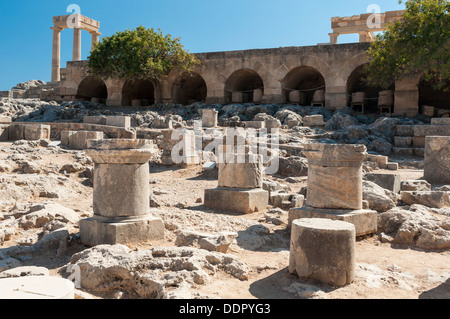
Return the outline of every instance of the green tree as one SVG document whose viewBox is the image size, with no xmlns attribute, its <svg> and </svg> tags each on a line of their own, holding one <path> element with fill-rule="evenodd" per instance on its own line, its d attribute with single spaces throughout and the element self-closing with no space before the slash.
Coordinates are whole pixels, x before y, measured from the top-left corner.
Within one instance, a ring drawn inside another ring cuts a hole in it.
<svg viewBox="0 0 450 319">
<path fill-rule="evenodd" d="M 97 43 L 88 58 L 88 66 L 90 74 L 105 79 L 109 77 L 113 78 L 128 79 L 147 79 L 158 80 L 172 70 L 178 69 L 189 72 L 194 67 L 200 63 L 198 59 L 183 48 L 179 38 L 172 39 L 170 35 L 164 35 L 159 28 L 157 33 L 154 29 L 148 29 L 142 26 L 140 26 L 135 29 L 122 31 L 108 37 L 104 37 L 101 42 Z"/>
<path fill-rule="evenodd" d="M 368 51 L 369 63 L 365 69 L 368 84 L 386 88 L 397 79 L 411 75 L 422 75 L 423 79 L 430 82 L 435 89 L 443 89 L 448 90 L 450 75 L 450 2 L 446 0 L 406 0 L 406 11 L 402 19 L 389 25 L 385 32 L 377 35 L 375 40 L 371 45 Z M 405 2 L 400 0 L 399 4 Z"/>
</svg>

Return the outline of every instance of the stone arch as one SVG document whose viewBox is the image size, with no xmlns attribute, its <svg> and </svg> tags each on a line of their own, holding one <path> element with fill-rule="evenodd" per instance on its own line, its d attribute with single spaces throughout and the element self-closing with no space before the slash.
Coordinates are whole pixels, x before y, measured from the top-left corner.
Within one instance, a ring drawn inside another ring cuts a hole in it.
<svg viewBox="0 0 450 319">
<path fill-rule="evenodd" d="M 232 73 L 228 78 L 225 83 L 225 99 L 228 103 L 230 101 L 233 103 L 261 102 L 262 97 L 264 94 L 264 82 L 261 76 L 255 71 L 247 68 L 243 68 Z"/>
<path fill-rule="evenodd" d="M 309 66 L 299 66 L 289 71 L 284 78 L 282 82 L 283 94 L 287 102 L 298 103 L 304 105 L 312 105 L 314 93 L 318 90 L 326 90 L 326 84 L 324 76 L 316 68 Z M 296 97 L 293 97 L 292 93 L 296 93 Z"/>
<path fill-rule="evenodd" d="M 76 100 L 87 101 L 106 104 L 106 100 L 108 96 L 108 92 L 107 87 L 104 81 L 98 78 L 94 77 L 88 77 L 83 79 L 78 86 L 77 95 Z"/>
<path fill-rule="evenodd" d="M 156 102 L 155 86 L 154 82 L 150 80 L 146 79 L 138 79 L 134 80 L 128 80 L 124 83 L 122 91 L 122 106 L 147 106 L 152 105 Z"/>
<path fill-rule="evenodd" d="M 433 116 L 439 116 L 442 114 L 450 114 L 450 81 L 447 81 L 447 90 L 441 89 L 435 89 L 432 82 L 427 81 L 422 78 L 418 83 L 419 97 L 419 109 L 420 113 L 424 114 L 425 108 L 426 106 L 430 107 L 434 107 L 434 112 Z M 431 115 L 429 109 L 427 112 Z M 433 112 L 433 109 L 430 111 Z"/>
<path fill-rule="evenodd" d="M 391 84 L 388 88 L 376 87 L 370 85 L 366 83 L 364 72 L 364 67 L 368 64 L 366 63 L 355 68 L 349 76 L 347 80 L 346 88 L 349 102 L 349 106 L 351 106 L 353 93 L 361 92 L 365 92 L 365 110 L 370 113 L 371 112 L 376 113 L 379 111 L 378 106 L 379 92 L 389 90 L 395 91 L 395 84 Z"/>
<path fill-rule="evenodd" d="M 171 91 L 172 101 L 175 103 L 187 105 L 197 102 L 205 102 L 207 95 L 207 86 L 205 81 L 201 75 L 197 73 L 193 72 L 185 72 L 176 78 L 172 85 Z"/>
</svg>

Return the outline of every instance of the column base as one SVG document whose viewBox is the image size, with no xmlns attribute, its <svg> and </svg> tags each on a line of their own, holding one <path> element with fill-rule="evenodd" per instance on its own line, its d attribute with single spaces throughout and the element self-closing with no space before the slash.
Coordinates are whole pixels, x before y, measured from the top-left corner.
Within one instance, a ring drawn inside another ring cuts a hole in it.
<svg viewBox="0 0 450 319">
<path fill-rule="evenodd" d="M 262 189 L 243 189 L 223 188 L 219 187 L 219 188 L 205 190 L 204 206 L 208 208 L 242 213 L 247 214 L 263 211 L 267 208 L 269 200 L 269 193 Z"/>
<path fill-rule="evenodd" d="M 91 246 L 101 245 L 128 244 L 143 243 L 156 240 L 164 239 L 164 224 L 162 220 L 151 215 L 144 216 L 139 216 L 131 218 L 110 219 L 100 216 L 96 216 L 86 219 L 80 221 L 80 235 L 81 241 L 84 245 Z"/>
<path fill-rule="evenodd" d="M 377 230 L 377 218 L 378 214 L 376 211 L 368 210 L 348 210 L 326 209 L 320 209 L 307 206 L 300 208 L 294 208 L 289 211 L 289 220 L 288 227 L 291 227 L 293 221 L 297 219 L 308 218 L 319 218 L 344 221 L 354 225 L 356 230 L 356 236 L 361 236 L 375 233 Z"/>
</svg>

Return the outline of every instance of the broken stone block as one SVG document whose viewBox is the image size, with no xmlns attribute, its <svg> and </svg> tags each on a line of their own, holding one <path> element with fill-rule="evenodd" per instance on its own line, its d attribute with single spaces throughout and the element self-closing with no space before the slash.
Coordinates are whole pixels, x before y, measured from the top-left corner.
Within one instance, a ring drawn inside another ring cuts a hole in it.
<svg viewBox="0 0 450 319">
<path fill-rule="evenodd" d="M 73 282 L 67 279 L 49 276 L 24 276 L 26 277 L 8 278 L 1 279 L 0 292 L 0 299 L 17 299 L 21 300 L 28 299 L 74 299 L 75 286 Z"/>
<path fill-rule="evenodd" d="M 450 184 L 450 136 L 426 136 L 425 156 L 424 179 L 432 184 L 440 184 L 438 185 Z"/>
<path fill-rule="evenodd" d="M 303 119 L 303 126 L 308 127 L 323 127 L 327 124 L 324 122 L 323 115 L 310 115 L 308 116 L 304 116 Z"/>
<path fill-rule="evenodd" d="M 202 127 L 207 128 L 213 128 L 218 126 L 218 111 L 214 109 L 203 109 L 201 110 L 202 122 Z"/>
<path fill-rule="evenodd" d="M 219 163 L 219 176 L 218 187 L 224 187 L 245 189 L 262 188 L 263 178 L 264 173 L 263 169 L 262 158 L 260 155 L 248 154 L 243 155 L 235 155 L 232 162 L 224 163 Z"/>
<path fill-rule="evenodd" d="M 431 186 L 427 181 L 423 180 L 409 180 L 401 182 L 401 191 L 431 191 Z"/>
<path fill-rule="evenodd" d="M 315 280 L 327 284 L 335 286 L 344 286 L 353 282 L 355 278 L 356 268 L 356 245 L 355 226 L 349 223 L 340 221 L 308 218 L 295 220 L 292 224 L 289 266 L 289 272 L 300 277 Z"/>
<path fill-rule="evenodd" d="M 101 140 L 105 137 L 104 136 L 103 132 L 89 131 L 76 131 L 78 132 L 67 133 L 68 137 L 68 147 L 78 150 L 82 150 L 86 149 L 88 144 L 87 144 L 89 140 Z M 66 135 L 64 135 L 64 139 L 66 139 Z"/>
<path fill-rule="evenodd" d="M 12 122 L 12 118 L 9 116 L 0 116 L 0 124 L 10 124 Z"/>
<path fill-rule="evenodd" d="M 383 188 L 387 189 L 397 194 L 400 190 L 401 180 L 401 176 L 398 174 L 392 174 L 374 173 L 370 173 L 365 176 L 366 180 L 370 181 L 375 183 Z"/>
<path fill-rule="evenodd" d="M 450 207 L 450 192 L 440 191 L 414 191 L 416 192 L 408 191 L 401 191 L 400 195 L 403 202 L 408 205 L 419 204 L 429 207 L 433 208 L 437 208 Z"/>
</svg>

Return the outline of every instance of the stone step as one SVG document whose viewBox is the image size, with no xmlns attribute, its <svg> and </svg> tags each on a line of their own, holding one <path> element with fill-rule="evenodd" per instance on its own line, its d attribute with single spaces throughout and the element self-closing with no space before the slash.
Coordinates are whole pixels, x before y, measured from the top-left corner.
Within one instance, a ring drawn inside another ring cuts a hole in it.
<svg viewBox="0 0 450 319">
<path fill-rule="evenodd" d="M 405 137 L 410 137 L 414 136 L 414 125 L 398 125 L 396 129 L 396 136 Z"/>
<path fill-rule="evenodd" d="M 394 147 L 393 150 L 393 154 L 399 156 L 407 156 L 414 157 L 412 156 L 420 157 L 424 157 L 425 150 L 424 148 L 404 147 Z"/>
</svg>

